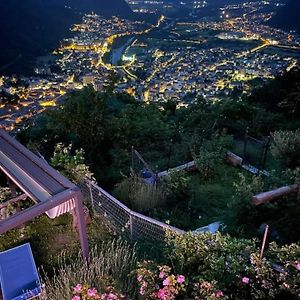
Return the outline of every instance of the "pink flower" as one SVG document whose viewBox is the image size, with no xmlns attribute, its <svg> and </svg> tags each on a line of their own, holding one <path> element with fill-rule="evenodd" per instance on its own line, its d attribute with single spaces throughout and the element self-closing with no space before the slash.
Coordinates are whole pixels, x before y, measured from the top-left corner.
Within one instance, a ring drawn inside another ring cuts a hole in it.
<svg viewBox="0 0 300 300">
<path fill-rule="evenodd" d="M 177 283 L 181 284 L 185 282 L 185 276 L 181 275 L 178 275 L 177 278 Z"/>
<path fill-rule="evenodd" d="M 77 284 L 75 288 L 74 289 L 74 293 L 81 293 L 82 291 L 82 285 L 81 284 Z"/>
<path fill-rule="evenodd" d="M 108 294 L 108 299 L 111 300 L 116 300 L 117 298 L 117 296 L 115 294 L 111 293 Z"/>
<path fill-rule="evenodd" d="M 141 275 L 140 274 L 137 278 L 137 279 L 140 283 L 143 279 L 143 276 Z"/>
<path fill-rule="evenodd" d="M 283 285 L 285 288 L 289 289 L 290 287 L 290 285 L 284 282 Z"/>
<path fill-rule="evenodd" d="M 165 297 L 166 295 L 164 290 L 163 289 L 159 289 L 159 292 L 158 290 L 157 295 L 158 299 L 165 299 Z"/>
<path fill-rule="evenodd" d="M 163 281 L 163 285 L 166 286 L 170 285 L 170 281 L 169 278 L 167 278 Z"/>
<path fill-rule="evenodd" d="M 300 270 L 300 265 L 299 261 L 296 265 L 296 268 L 299 272 Z"/>
<path fill-rule="evenodd" d="M 78 296 L 75 296 L 71 299 L 74 300 L 80 300 L 82 299 Z"/>
<path fill-rule="evenodd" d="M 97 291 L 94 287 L 93 289 L 88 289 L 87 291 L 87 295 L 89 298 L 94 297 L 98 296 L 97 295 Z"/>
<path fill-rule="evenodd" d="M 215 296 L 216 298 L 220 298 L 224 296 L 223 292 L 221 290 L 217 290 L 219 291 L 215 292 Z"/>
<path fill-rule="evenodd" d="M 165 272 L 161 271 L 159 274 L 159 278 L 161 279 L 165 277 L 166 273 L 165 275 Z"/>
<path fill-rule="evenodd" d="M 244 277 L 243 276 L 242 281 L 244 284 L 249 284 L 250 280 L 248 277 Z"/>
<path fill-rule="evenodd" d="M 145 293 L 145 288 L 143 287 L 141 287 L 139 291 L 140 295 L 144 295 Z"/>
<path fill-rule="evenodd" d="M 146 281 L 142 281 L 142 283 L 139 291 L 140 295 L 144 295 L 145 293 L 145 289 L 147 288 L 148 284 Z"/>
</svg>

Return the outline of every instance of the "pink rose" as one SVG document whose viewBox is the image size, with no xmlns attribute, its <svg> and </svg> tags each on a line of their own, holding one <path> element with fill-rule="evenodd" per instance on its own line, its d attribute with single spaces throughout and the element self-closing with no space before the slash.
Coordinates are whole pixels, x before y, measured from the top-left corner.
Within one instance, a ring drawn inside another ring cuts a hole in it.
<svg viewBox="0 0 300 300">
<path fill-rule="evenodd" d="M 93 289 L 88 289 L 87 291 L 87 295 L 89 298 L 94 297 L 98 296 L 97 295 L 97 291 L 94 287 Z"/>
<path fill-rule="evenodd" d="M 163 281 L 163 285 L 166 286 L 170 285 L 170 281 L 169 278 L 167 278 Z"/>
<path fill-rule="evenodd" d="M 137 278 L 137 279 L 140 283 L 143 279 L 143 276 L 141 275 L 140 274 Z"/>
<path fill-rule="evenodd" d="M 165 275 L 165 272 L 161 271 L 159 274 L 159 278 L 161 279 L 165 277 L 166 273 Z"/>
<path fill-rule="evenodd" d="M 181 284 L 185 282 L 185 276 L 181 275 L 178 275 L 177 278 L 177 283 Z"/>
<path fill-rule="evenodd" d="M 300 265 L 299 261 L 296 265 L 296 268 L 299 272 L 300 270 Z"/>
<path fill-rule="evenodd" d="M 250 280 L 248 277 L 244 277 L 243 276 L 242 281 L 244 284 L 249 284 Z"/>
<path fill-rule="evenodd" d="M 74 300 L 80 300 L 82 299 L 78 296 L 75 296 L 71 299 Z"/>
<path fill-rule="evenodd" d="M 117 298 L 117 296 L 115 294 L 111 293 L 108 294 L 108 299 L 111 300 L 116 300 Z"/>
<path fill-rule="evenodd" d="M 284 282 L 283 285 L 285 288 L 289 289 L 290 287 L 290 285 Z"/>
<path fill-rule="evenodd" d="M 166 295 L 164 290 L 162 289 L 160 289 L 157 293 L 158 300 L 159 299 L 165 299 L 165 297 Z"/>
<path fill-rule="evenodd" d="M 221 290 L 217 290 L 219 291 L 215 292 L 215 296 L 216 298 L 220 298 L 224 296 L 223 292 Z"/>
<path fill-rule="evenodd" d="M 81 284 L 77 284 L 75 288 L 74 289 L 74 293 L 81 293 L 82 291 L 82 285 Z"/>
<path fill-rule="evenodd" d="M 144 295 L 145 293 L 145 288 L 142 286 L 139 291 L 140 295 Z"/>
</svg>

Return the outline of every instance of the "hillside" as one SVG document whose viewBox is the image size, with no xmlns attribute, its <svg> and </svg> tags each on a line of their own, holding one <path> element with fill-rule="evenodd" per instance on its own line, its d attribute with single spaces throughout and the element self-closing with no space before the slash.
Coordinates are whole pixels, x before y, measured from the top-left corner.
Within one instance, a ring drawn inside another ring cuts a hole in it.
<svg viewBox="0 0 300 300">
<path fill-rule="evenodd" d="M 286 30 L 295 30 L 299 32 L 300 32 L 300 20 L 299 16 L 300 6 L 300 1 L 293 0 L 289 0 L 285 6 L 280 9 L 279 10 L 275 16 L 270 20 L 270 25 L 279 28 Z"/>
<path fill-rule="evenodd" d="M 40 0 L 28 0 L 24 1 L 14 0 L 0 2 L 0 10 L 1 14 L 0 21 L 0 41 L 1 46 L 0 59 L 0 74 L 20 73 L 21 74 L 32 72 L 32 65 L 36 57 L 42 55 L 46 54 L 56 47 L 60 40 L 68 35 L 70 26 L 81 19 L 83 13 L 91 11 L 107 16 L 118 15 L 125 18 L 132 16 L 132 12 L 127 4 L 124 0 L 50 0 L 46 1 Z"/>
</svg>

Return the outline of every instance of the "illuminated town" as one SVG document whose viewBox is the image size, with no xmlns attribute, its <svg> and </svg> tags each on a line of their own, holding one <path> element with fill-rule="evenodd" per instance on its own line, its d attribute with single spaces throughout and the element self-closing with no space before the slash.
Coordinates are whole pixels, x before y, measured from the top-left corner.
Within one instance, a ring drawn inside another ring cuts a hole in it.
<svg viewBox="0 0 300 300">
<path fill-rule="evenodd" d="M 71 27 L 72 37 L 64 39 L 47 61 L 38 61 L 35 69 L 36 77 L 0 77 L 0 126 L 10 130 L 16 130 L 26 125 L 26 120 L 38 115 L 46 109 L 54 109 L 64 98 L 66 94 L 90 84 L 98 91 L 104 91 L 114 77 L 116 82 L 113 88 L 115 92 L 127 92 L 138 100 L 148 102 L 175 99 L 179 105 L 187 105 L 193 99 L 202 96 L 213 101 L 219 101 L 229 96 L 247 94 L 255 87 L 283 72 L 291 69 L 298 64 L 300 55 L 300 37 L 293 33 L 275 29 L 266 25 L 276 8 L 282 4 L 277 1 L 257 1 L 219 7 L 218 15 L 213 18 L 198 18 L 191 13 L 190 19 L 171 18 L 161 15 L 155 24 L 150 24 L 144 21 L 134 21 L 121 19 L 117 17 L 105 18 L 93 13 L 83 15 L 81 24 L 75 24 Z M 130 0 L 129 3 L 136 12 L 157 13 L 169 8 L 164 2 L 152 1 Z M 206 7 L 206 1 L 193 1 L 192 8 Z M 180 4 L 190 6 L 190 3 Z"/>
</svg>

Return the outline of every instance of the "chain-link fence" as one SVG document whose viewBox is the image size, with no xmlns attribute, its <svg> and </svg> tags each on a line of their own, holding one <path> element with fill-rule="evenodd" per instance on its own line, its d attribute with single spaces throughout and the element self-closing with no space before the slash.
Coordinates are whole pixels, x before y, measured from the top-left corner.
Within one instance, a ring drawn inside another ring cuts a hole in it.
<svg viewBox="0 0 300 300">
<path fill-rule="evenodd" d="M 170 230 L 179 233 L 184 233 L 184 231 L 161 222 L 133 211 L 116 199 L 93 182 L 85 178 L 79 185 L 84 196 L 90 203 L 95 213 L 101 217 L 105 225 L 109 227 L 109 229 L 116 233 L 132 240 L 148 240 L 153 241 L 157 240 L 162 241 L 165 237 L 166 230 Z"/>
</svg>

